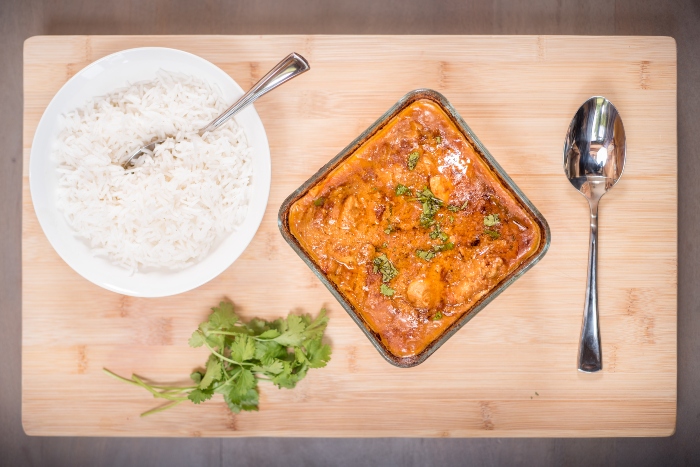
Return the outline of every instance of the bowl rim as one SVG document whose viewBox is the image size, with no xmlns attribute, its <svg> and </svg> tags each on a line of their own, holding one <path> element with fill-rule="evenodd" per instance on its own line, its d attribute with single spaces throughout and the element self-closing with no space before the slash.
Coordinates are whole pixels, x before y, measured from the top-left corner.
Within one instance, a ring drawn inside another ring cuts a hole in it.
<svg viewBox="0 0 700 467">
<path fill-rule="evenodd" d="M 80 264 L 81 260 L 68 253 L 69 247 L 61 244 L 61 234 L 54 232 L 50 219 L 39 212 L 46 208 L 40 201 L 40 188 L 33 181 L 41 169 L 36 165 L 47 157 L 36 153 L 38 146 L 36 139 L 50 134 L 56 123 L 48 120 L 53 116 L 62 114 L 60 100 L 65 98 L 62 93 L 80 79 L 84 78 L 94 70 L 117 57 L 148 53 L 159 54 L 164 53 L 169 54 L 169 58 L 182 57 L 208 68 L 208 72 L 219 77 L 220 81 L 213 82 L 208 78 L 202 78 L 213 85 L 219 86 L 224 94 L 234 93 L 238 96 L 244 93 L 243 88 L 227 73 L 215 64 L 195 54 L 182 50 L 169 47 L 148 46 L 119 50 L 104 56 L 83 67 L 64 83 L 52 97 L 44 109 L 34 132 L 30 149 L 28 175 L 30 197 L 35 214 L 42 231 L 55 252 L 71 269 L 90 282 L 104 289 L 124 295 L 147 298 L 167 297 L 187 292 L 203 285 L 217 277 L 232 265 L 241 255 L 252 241 L 260 226 L 267 208 L 271 185 L 271 161 L 269 143 L 264 126 L 253 104 L 243 111 L 256 127 L 255 132 L 258 143 L 253 157 L 258 158 L 261 170 L 253 175 L 260 177 L 260 182 L 265 185 L 261 192 L 253 193 L 264 209 L 253 209 L 253 202 L 249 202 L 244 223 L 250 222 L 250 234 L 238 240 L 238 254 L 232 254 L 229 261 L 225 261 L 205 274 L 191 274 L 191 279 L 187 277 L 187 285 L 167 285 L 159 287 L 156 291 L 142 290 L 122 287 L 110 282 L 104 282 L 88 271 L 91 267 Z M 215 243 L 205 257 L 184 269 L 175 271 L 160 271 L 162 282 L 168 281 L 168 277 L 190 270 L 210 256 L 231 236 L 241 231 L 240 227 Z M 120 86 L 143 80 L 139 78 L 125 81 Z M 246 138 L 250 141 L 250 127 L 246 133 Z M 224 81 L 229 90 L 222 88 Z M 72 228 L 66 224 L 66 228 L 73 232 Z M 192 75 L 197 76 L 196 71 Z"/>
<path fill-rule="evenodd" d="M 421 88 L 409 92 L 333 158 L 286 198 L 280 207 L 278 215 L 278 226 L 284 239 L 328 289 L 363 332 L 381 355 L 392 365 L 402 368 L 409 368 L 421 364 L 461 328 L 509 286 L 541 260 L 548 250 L 551 242 L 551 231 L 545 218 L 497 162 L 446 98 L 438 92 L 431 89 Z M 405 108 L 414 102 L 423 99 L 427 99 L 437 104 L 450 118 L 501 183 L 532 216 L 540 227 L 540 240 L 537 250 L 517 268 L 499 282 L 497 286 L 482 297 L 465 313 L 444 331 L 418 354 L 406 357 L 399 357 L 390 352 L 383 343 L 378 333 L 374 332 L 362 316 L 311 258 L 290 231 L 289 224 L 289 213 L 291 206 L 334 169 L 349 157 Z"/>
</svg>

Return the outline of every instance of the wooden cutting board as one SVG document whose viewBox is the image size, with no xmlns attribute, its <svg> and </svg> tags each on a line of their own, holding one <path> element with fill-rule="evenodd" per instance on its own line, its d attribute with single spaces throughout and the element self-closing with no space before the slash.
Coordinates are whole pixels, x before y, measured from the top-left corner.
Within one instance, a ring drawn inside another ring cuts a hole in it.
<svg viewBox="0 0 700 467">
<path fill-rule="evenodd" d="M 436 36 L 64 36 L 29 38 L 24 49 L 24 117 L 22 414 L 25 431 L 32 435 L 139 436 L 419 436 L 423 437 L 510 436 L 669 436 L 675 431 L 677 362 L 677 208 L 676 47 L 673 39 L 656 37 Z M 32 207 L 27 176 L 30 148 L 37 124 L 50 99 L 71 76 L 91 62 L 115 51 L 142 46 L 166 46 L 189 51 L 215 63 L 247 89 L 289 51 L 298 51 L 310 61 L 313 70 L 255 103 L 270 140 L 273 174 L 269 205 L 258 234 L 241 258 L 217 279 L 189 293 L 163 299 L 136 299 L 103 290 L 78 276 L 54 252 L 41 230 Z M 424 363 L 413 369 L 398 369 L 385 362 L 354 323 L 280 236 L 275 220 L 281 201 L 408 91 L 424 86 L 444 93 L 507 172 L 545 216 L 552 230 L 551 249 L 540 263 L 508 289 Z M 260 412 L 231 415 L 220 398 L 198 406 L 189 404 L 143 419 L 138 414 L 159 404 L 146 392 L 103 375 L 102 366 L 124 375 L 135 373 L 163 382 L 186 382 L 190 372 L 205 361 L 206 351 L 188 348 L 186 340 L 211 307 L 224 298 L 233 300 L 244 317 L 277 318 L 292 310 L 314 313 L 326 305 L 331 317 L 327 334 L 334 353 L 329 367 L 314 371 L 293 391 L 262 386 Z M 604 371 L 584 375 L 575 369 L 582 314 L 588 243 L 588 205 L 566 180 L 562 168 L 563 137 L 574 112 L 587 97 L 599 94 L 609 97 L 621 113 L 627 133 L 628 160 L 622 180 L 601 202 L 599 284 Z"/>
</svg>

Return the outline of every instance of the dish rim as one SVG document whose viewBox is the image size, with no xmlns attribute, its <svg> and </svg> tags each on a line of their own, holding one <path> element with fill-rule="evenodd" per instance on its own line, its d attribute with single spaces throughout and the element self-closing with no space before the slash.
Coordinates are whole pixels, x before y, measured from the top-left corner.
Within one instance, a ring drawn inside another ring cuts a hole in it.
<svg viewBox="0 0 700 467">
<path fill-rule="evenodd" d="M 280 207 L 278 215 L 278 226 L 284 239 L 321 281 L 360 328 L 381 355 L 392 365 L 402 368 L 410 368 L 422 363 L 509 286 L 541 260 L 548 250 L 551 242 L 551 231 L 545 218 L 508 175 L 446 98 L 439 92 L 426 88 L 420 88 L 409 92 L 404 96 L 356 138 L 298 188 L 287 197 Z M 525 210 L 533 217 L 540 227 L 540 242 L 536 252 L 507 276 L 493 289 L 478 300 L 474 306 L 453 323 L 418 354 L 406 357 L 399 357 L 390 352 L 381 340 L 379 334 L 373 331 L 362 316 L 328 277 L 321 270 L 299 243 L 289 229 L 289 213 L 291 206 L 327 175 L 347 159 L 405 108 L 414 102 L 423 99 L 427 99 L 437 104 L 454 123 L 506 190 L 510 191 Z"/>
</svg>

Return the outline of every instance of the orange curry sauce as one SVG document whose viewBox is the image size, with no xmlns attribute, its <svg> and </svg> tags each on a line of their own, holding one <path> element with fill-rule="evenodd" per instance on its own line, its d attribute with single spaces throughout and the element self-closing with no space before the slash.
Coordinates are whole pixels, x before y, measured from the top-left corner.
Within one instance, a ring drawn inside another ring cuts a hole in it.
<svg viewBox="0 0 700 467">
<path fill-rule="evenodd" d="M 501 184 L 451 120 L 438 105 L 426 99 L 416 101 L 403 110 L 293 205 L 289 215 L 290 230 L 302 247 L 381 338 L 388 350 L 398 357 L 415 356 L 423 350 L 485 295 L 536 251 L 540 237 L 539 227 L 530 215 Z"/>
</svg>

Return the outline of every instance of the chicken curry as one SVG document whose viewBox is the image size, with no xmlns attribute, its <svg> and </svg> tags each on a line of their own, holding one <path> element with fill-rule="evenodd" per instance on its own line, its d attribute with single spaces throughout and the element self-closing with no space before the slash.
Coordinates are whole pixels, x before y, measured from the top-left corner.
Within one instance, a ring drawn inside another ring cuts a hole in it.
<svg viewBox="0 0 700 467">
<path fill-rule="evenodd" d="M 289 229 L 301 246 L 396 357 L 416 356 L 537 250 L 540 239 L 540 228 L 532 216 L 501 183 L 445 112 L 431 100 L 421 99 L 406 107 L 345 160 L 292 205 L 289 214 Z"/>
</svg>

